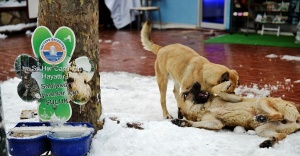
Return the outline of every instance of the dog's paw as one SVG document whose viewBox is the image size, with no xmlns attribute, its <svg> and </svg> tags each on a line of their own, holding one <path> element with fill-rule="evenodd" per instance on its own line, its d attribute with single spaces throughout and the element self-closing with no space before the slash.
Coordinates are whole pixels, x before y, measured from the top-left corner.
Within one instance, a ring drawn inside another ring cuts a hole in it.
<svg viewBox="0 0 300 156">
<path fill-rule="evenodd" d="M 259 147 L 262 148 L 269 148 L 273 146 L 272 141 L 273 140 L 266 140 L 260 144 Z"/>
<path fill-rule="evenodd" d="M 174 119 L 170 121 L 172 122 L 172 123 L 180 127 L 191 127 L 191 125 L 188 121 L 184 120 L 176 119 Z"/>
<path fill-rule="evenodd" d="M 259 145 L 260 148 L 269 148 L 273 146 L 276 142 L 278 142 L 276 138 L 274 137 L 269 138 L 271 139 L 266 140 Z"/>
<path fill-rule="evenodd" d="M 263 123 L 268 121 L 268 118 L 266 116 L 262 115 L 257 115 L 259 116 L 255 116 L 254 119 L 254 120 L 258 122 Z"/>
<path fill-rule="evenodd" d="M 174 118 L 170 115 L 164 115 L 164 118 L 167 119 L 172 119 Z"/>
</svg>

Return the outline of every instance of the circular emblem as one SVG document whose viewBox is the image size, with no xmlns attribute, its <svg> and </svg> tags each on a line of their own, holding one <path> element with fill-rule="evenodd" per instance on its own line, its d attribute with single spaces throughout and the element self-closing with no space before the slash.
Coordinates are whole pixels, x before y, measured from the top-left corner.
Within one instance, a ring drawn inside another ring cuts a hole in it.
<svg viewBox="0 0 300 156">
<path fill-rule="evenodd" d="M 64 43 L 59 39 L 55 38 L 49 38 L 45 40 L 44 40 L 41 45 L 40 48 L 40 55 L 43 60 L 47 63 L 52 65 L 56 65 L 60 63 L 65 59 L 66 55 L 66 47 Z"/>
</svg>

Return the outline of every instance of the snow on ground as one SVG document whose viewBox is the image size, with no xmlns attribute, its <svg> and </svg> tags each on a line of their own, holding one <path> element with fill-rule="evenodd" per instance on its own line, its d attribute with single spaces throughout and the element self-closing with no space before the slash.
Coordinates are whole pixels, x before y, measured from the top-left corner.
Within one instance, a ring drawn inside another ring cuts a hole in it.
<svg viewBox="0 0 300 156">
<path fill-rule="evenodd" d="M 280 142 L 270 149 L 261 149 L 257 146 L 266 139 L 253 134 L 253 131 L 246 131 L 241 127 L 237 127 L 233 132 L 228 130 L 214 131 L 188 127 L 183 128 L 173 125 L 170 121 L 163 118 L 159 99 L 159 93 L 155 77 L 151 76 L 142 76 L 130 73 L 118 72 L 111 73 L 101 72 L 101 98 L 103 110 L 103 118 L 105 118 L 105 124 L 103 129 L 97 132 L 92 142 L 91 149 L 88 156 L 97 156 L 101 155 L 106 156 L 141 156 L 139 155 L 148 156 L 156 155 L 163 156 L 189 155 L 226 156 L 267 156 L 271 155 L 282 156 L 296 156 L 300 155 L 300 132 L 289 135 L 286 139 Z M 1 83 L 1 89 L 5 119 L 5 125 L 7 131 L 12 128 L 20 121 L 19 117 L 22 109 L 36 109 L 37 103 L 34 102 L 30 103 L 22 101 L 17 94 L 17 86 L 20 81 L 17 77 Z M 267 88 L 259 88 L 253 84 L 253 87 L 249 87 L 242 86 L 237 92 L 242 93 L 253 93 L 249 96 L 264 96 L 271 92 L 269 84 Z M 167 100 L 168 110 L 173 117 L 177 117 L 177 110 L 175 98 L 172 92 L 173 88 L 172 80 L 168 85 Z M 137 122 L 141 124 L 142 130 L 126 127 L 127 122 Z M 38 121 L 38 118 L 34 118 L 21 121 Z M 110 117 L 114 117 L 121 122 L 111 121 Z"/>
<path fill-rule="evenodd" d="M 37 23 L 35 22 L 33 23 L 26 23 L 28 24 L 22 23 L 14 25 L 9 25 L 1 26 L 0 28 L 0 32 L 7 32 L 18 31 L 22 30 L 26 28 L 30 28 L 38 26 L 37 25 Z"/>
<path fill-rule="evenodd" d="M 270 54 L 268 55 L 264 56 L 268 58 L 269 58 L 273 59 L 271 58 L 276 58 L 280 57 L 282 59 L 290 61 L 300 61 L 300 56 L 293 56 L 287 55 L 279 56 L 275 54 Z"/>
<path fill-rule="evenodd" d="M 7 38 L 7 35 L 3 34 L 0 33 L 0 39 L 4 39 Z"/>
<path fill-rule="evenodd" d="M 284 55 L 280 58 L 285 60 L 289 60 L 292 61 L 290 60 L 300 61 L 300 57 L 296 56 Z"/>
<path fill-rule="evenodd" d="M 277 58 L 279 56 L 275 54 L 270 54 L 265 56 L 268 58 Z"/>
<path fill-rule="evenodd" d="M 10 1 L 3 0 L 5 1 L 1 1 L 0 4 L 0 8 L 3 7 L 23 7 L 27 5 L 26 2 L 27 1 L 23 1 L 19 2 L 16 0 L 8 0 Z"/>
</svg>

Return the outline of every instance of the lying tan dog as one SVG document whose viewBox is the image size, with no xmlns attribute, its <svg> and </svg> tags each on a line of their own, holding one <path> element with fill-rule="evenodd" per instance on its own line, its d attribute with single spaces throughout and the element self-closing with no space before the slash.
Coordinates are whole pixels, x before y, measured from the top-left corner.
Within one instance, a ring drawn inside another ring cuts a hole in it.
<svg viewBox="0 0 300 156">
<path fill-rule="evenodd" d="M 158 84 L 160 92 L 160 100 L 164 118 L 172 118 L 168 111 L 166 107 L 166 94 L 168 79 L 169 75 L 174 81 L 174 90 L 173 90 L 177 103 L 178 107 L 186 104 L 179 102 L 182 97 L 182 93 L 190 90 L 195 82 L 199 82 L 201 85 L 203 90 L 208 92 L 204 92 L 202 100 L 202 104 L 206 102 L 213 87 L 224 81 L 231 81 L 231 85 L 227 91 L 232 93 L 238 84 L 238 80 L 239 78 L 237 73 L 235 70 L 231 70 L 226 67 L 222 65 L 216 64 L 210 62 L 205 58 L 201 56 L 189 47 L 179 44 L 173 44 L 162 47 L 154 43 L 150 40 L 151 27 L 151 23 L 147 22 L 143 25 L 141 32 L 141 41 L 143 45 L 145 50 L 151 51 L 157 55 L 155 66 L 155 70 Z"/>
<path fill-rule="evenodd" d="M 260 148 L 270 147 L 279 141 L 284 139 L 287 135 L 300 129 L 300 115 L 295 105 L 291 102 L 276 98 L 267 97 L 263 98 L 244 98 L 237 95 L 222 92 L 218 93 L 218 96 L 212 97 L 209 101 L 204 104 L 197 104 L 197 99 L 201 91 L 201 86 L 199 83 L 195 83 L 192 88 L 187 94 L 185 99 L 186 107 L 180 109 L 187 120 L 182 120 L 176 119 L 171 121 L 178 126 L 189 126 L 213 130 L 219 130 L 226 126 L 227 127 L 243 126 L 247 129 L 254 129 L 259 136 L 266 137 L 271 137 L 260 144 Z"/>
</svg>

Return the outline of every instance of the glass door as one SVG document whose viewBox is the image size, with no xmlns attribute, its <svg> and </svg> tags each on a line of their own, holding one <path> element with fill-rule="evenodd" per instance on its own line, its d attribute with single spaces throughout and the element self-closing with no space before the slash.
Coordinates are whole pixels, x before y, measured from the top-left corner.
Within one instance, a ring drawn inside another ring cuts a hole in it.
<svg viewBox="0 0 300 156">
<path fill-rule="evenodd" d="M 200 0 L 200 11 L 199 9 L 200 17 L 200 27 L 206 28 L 221 29 L 225 29 L 225 22 L 226 6 L 225 0 Z"/>
</svg>

